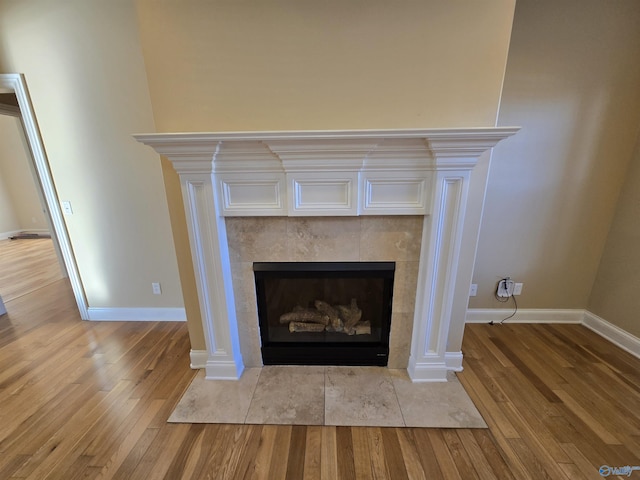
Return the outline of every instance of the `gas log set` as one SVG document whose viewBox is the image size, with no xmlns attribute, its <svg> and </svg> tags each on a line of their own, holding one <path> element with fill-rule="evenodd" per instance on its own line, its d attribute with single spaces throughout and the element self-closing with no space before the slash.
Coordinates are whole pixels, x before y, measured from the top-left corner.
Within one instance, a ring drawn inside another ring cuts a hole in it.
<svg viewBox="0 0 640 480">
<path fill-rule="evenodd" d="M 332 305 L 322 300 L 315 300 L 314 307 L 306 308 L 298 305 L 293 308 L 293 310 L 280 316 L 280 323 L 285 324 L 289 323 L 289 332 L 333 332 L 344 333 L 348 335 L 354 335 L 371 334 L 371 322 L 362 320 L 362 310 L 358 307 L 356 299 L 352 297 L 350 305 Z"/>
</svg>

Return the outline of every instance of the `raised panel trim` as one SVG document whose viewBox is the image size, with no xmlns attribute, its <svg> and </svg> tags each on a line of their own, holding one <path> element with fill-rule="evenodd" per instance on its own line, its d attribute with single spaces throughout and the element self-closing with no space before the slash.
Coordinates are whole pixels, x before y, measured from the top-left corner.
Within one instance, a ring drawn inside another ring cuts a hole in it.
<svg viewBox="0 0 640 480">
<path fill-rule="evenodd" d="M 323 175 L 313 174 L 309 175 L 299 174 L 288 174 L 290 204 L 289 213 L 292 216 L 310 215 L 317 216 L 353 216 L 358 214 L 356 189 L 358 176 L 356 172 L 344 172 L 333 174 L 327 172 Z"/>
<path fill-rule="evenodd" d="M 286 215 L 286 182 L 284 174 L 254 174 L 251 180 L 243 176 L 218 174 L 220 189 L 222 212 L 223 216 Z"/>
<path fill-rule="evenodd" d="M 424 215 L 428 213 L 429 184 L 427 175 L 412 176 L 404 172 L 395 174 L 389 173 L 374 175 L 369 173 L 362 174 L 361 199 L 362 210 L 360 214 L 369 215 Z"/>
</svg>

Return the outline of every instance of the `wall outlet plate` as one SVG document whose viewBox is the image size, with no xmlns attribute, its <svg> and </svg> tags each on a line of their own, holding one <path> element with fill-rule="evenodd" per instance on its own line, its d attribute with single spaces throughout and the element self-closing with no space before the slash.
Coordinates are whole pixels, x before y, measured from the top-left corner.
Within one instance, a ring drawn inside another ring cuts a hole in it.
<svg viewBox="0 0 640 480">
<path fill-rule="evenodd" d="M 514 289 L 513 291 L 513 295 L 522 295 L 523 283 L 515 283 Z"/>
<path fill-rule="evenodd" d="M 478 286 L 477 284 L 471 284 L 469 294 L 470 297 L 474 297 L 477 296 L 477 292 Z"/>
<path fill-rule="evenodd" d="M 501 279 L 498 284 L 497 292 L 497 296 L 503 298 L 507 298 L 512 296 L 514 291 L 515 286 L 515 282 L 508 278 L 504 279 Z"/>
</svg>

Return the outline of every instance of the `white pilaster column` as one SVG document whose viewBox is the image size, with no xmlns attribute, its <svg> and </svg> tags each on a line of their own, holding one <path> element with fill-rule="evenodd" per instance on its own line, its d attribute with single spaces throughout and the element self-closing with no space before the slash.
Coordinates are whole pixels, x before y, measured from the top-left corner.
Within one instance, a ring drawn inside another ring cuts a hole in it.
<svg viewBox="0 0 640 480">
<path fill-rule="evenodd" d="M 216 202 L 217 197 L 213 155 L 216 148 L 215 144 L 200 146 L 203 151 L 175 152 L 165 148 L 160 152 L 166 155 L 171 161 L 180 178 L 193 264 L 207 352 L 205 371 L 206 379 L 239 379 L 244 369 L 240 348 L 225 221 Z"/>
<path fill-rule="evenodd" d="M 470 168 L 456 170 L 438 170 L 433 187 L 433 214 L 425 218 L 421 252 L 411 351 L 408 368 L 408 373 L 414 382 L 446 381 L 447 366 L 446 345 L 454 299 L 454 290 L 458 268 L 458 262 L 464 222 L 464 215 L 469 186 Z"/>
</svg>

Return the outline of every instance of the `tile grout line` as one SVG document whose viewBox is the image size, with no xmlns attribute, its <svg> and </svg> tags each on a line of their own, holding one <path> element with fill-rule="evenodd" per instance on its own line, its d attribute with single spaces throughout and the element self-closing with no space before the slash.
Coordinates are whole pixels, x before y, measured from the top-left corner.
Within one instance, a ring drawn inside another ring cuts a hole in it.
<svg viewBox="0 0 640 480">
<path fill-rule="evenodd" d="M 407 423 L 405 418 L 404 413 L 401 402 L 400 402 L 396 388 L 393 376 L 389 373 L 386 374 L 389 376 L 396 400 L 398 404 L 402 419 L 403 425 L 405 427 L 407 427 Z"/>
<path fill-rule="evenodd" d="M 323 399 L 324 403 L 323 408 L 323 419 L 322 426 L 326 426 L 326 411 L 327 407 L 326 390 L 327 366 L 324 366 L 323 371 Z"/>
<path fill-rule="evenodd" d="M 264 366 L 260 367 L 260 372 L 256 381 L 253 389 L 251 395 L 251 399 L 249 405 L 245 414 L 243 424 L 247 424 L 247 422 L 248 414 L 251 408 L 251 406 L 254 400 L 255 394 L 256 389 L 263 371 Z"/>
</svg>

